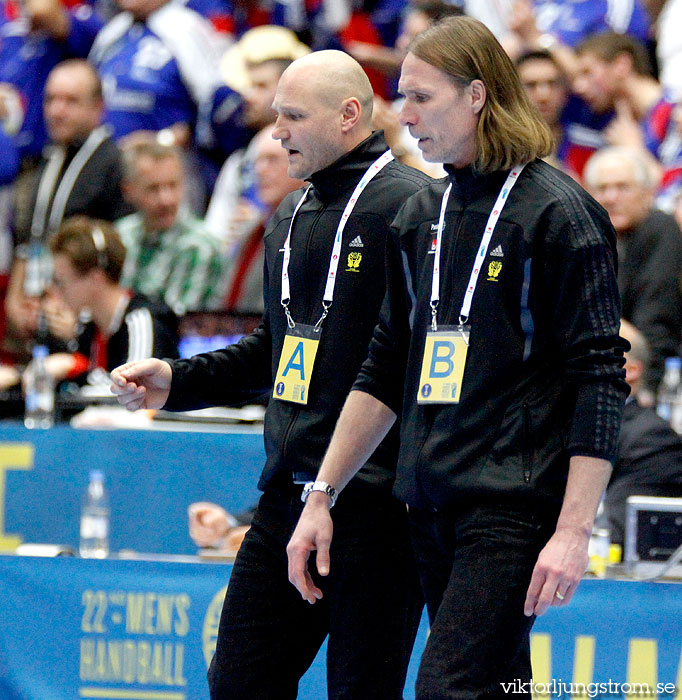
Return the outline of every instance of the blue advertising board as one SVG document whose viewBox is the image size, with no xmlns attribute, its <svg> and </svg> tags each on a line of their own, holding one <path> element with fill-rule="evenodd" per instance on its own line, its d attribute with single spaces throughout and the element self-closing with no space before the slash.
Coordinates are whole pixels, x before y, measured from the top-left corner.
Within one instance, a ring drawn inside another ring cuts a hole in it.
<svg viewBox="0 0 682 700">
<path fill-rule="evenodd" d="M 194 501 L 216 501 L 235 514 L 254 506 L 259 496 L 256 485 L 265 460 L 262 433 L 169 432 L 138 430 L 75 430 L 67 426 L 58 426 L 46 431 L 27 430 L 20 426 L 4 425 L 0 426 L 0 551 L 14 551 L 17 545 L 26 542 L 58 544 L 77 549 L 81 502 L 91 467 L 103 470 L 111 505 L 111 549 L 174 554 L 195 554 L 197 549 L 189 537 L 187 523 L 187 506 Z"/>
<path fill-rule="evenodd" d="M 0 700 L 199 700 L 208 696 L 205 675 L 215 639 L 218 617 L 231 566 L 223 564 L 0 556 Z M 252 506 L 258 498 L 256 485 L 264 459 L 262 434 L 161 432 L 125 430 L 75 430 L 61 425 L 49 431 L 27 431 L 21 426 L 0 426 L 0 551 L 13 551 L 22 541 L 62 544 L 77 550 L 80 503 L 90 467 L 104 470 L 112 506 L 111 551 L 129 550 L 171 554 L 193 554 L 196 550 L 188 535 L 186 507 L 195 500 L 213 500 L 236 512 Z M 537 621 L 531 638 L 536 698 L 643 697 L 682 700 L 682 584 L 591 579 L 583 581 L 573 601 L 567 608 L 553 609 Z M 324 649 L 301 683 L 300 700 L 325 699 Z M 428 635 L 424 619 L 416 644 L 405 693 L 406 700 L 413 700 L 416 669 Z M 511 685 L 510 696 L 522 689 Z"/>
<path fill-rule="evenodd" d="M 214 649 L 221 606 L 231 568 L 230 564 L 0 556 L 0 699 L 5 700 L 201 700 L 209 697 L 205 675 Z M 682 587 L 676 583 L 647 583 L 611 580 L 584 580 L 569 607 L 551 610 L 536 622 L 532 638 L 535 698 L 639 697 L 682 700 Z M 299 700 L 326 699 L 324 648 L 300 684 Z M 427 624 L 424 618 L 417 640 L 405 692 L 405 700 L 413 700 L 417 666 L 427 638 Z M 507 692 L 511 697 L 522 690 L 511 678 Z"/>
</svg>

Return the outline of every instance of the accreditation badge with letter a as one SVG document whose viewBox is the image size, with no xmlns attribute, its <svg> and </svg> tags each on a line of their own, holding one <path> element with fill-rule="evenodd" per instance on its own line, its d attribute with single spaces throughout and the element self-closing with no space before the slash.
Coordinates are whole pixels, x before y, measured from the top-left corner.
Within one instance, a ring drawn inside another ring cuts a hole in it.
<svg viewBox="0 0 682 700">
<path fill-rule="evenodd" d="M 467 356 L 469 342 L 470 326 L 442 326 L 436 331 L 428 331 L 426 337 L 418 391 L 417 404 L 449 404 L 458 403 L 460 399 L 462 382 Z"/>
<path fill-rule="evenodd" d="M 306 405 L 308 400 L 309 388 L 320 337 L 320 331 L 311 326 L 297 323 L 294 328 L 289 329 L 285 337 L 277 372 L 273 392 L 274 399 Z"/>
</svg>

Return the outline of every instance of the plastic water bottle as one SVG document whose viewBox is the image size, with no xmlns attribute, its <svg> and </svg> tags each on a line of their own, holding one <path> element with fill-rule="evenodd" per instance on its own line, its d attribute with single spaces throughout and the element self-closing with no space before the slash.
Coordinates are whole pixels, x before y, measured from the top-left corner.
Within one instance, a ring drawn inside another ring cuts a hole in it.
<svg viewBox="0 0 682 700">
<path fill-rule="evenodd" d="M 80 526 L 80 542 L 79 551 L 81 556 L 85 558 L 106 558 L 109 553 L 109 519 L 110 513 L 108 496 L 104 484 L 104 477 L 101 470 L 90 470 L 89 482 L 82 506 Z"/>
<path fill-rule="evenodd" d="M 55 403 L 55 389 L 53 377 L 47 372 L 46 359 L 49 353 L 47 347 L 41 344 L 36 344 L 33 349 L 33 359 L 26 376 L 24 425 L 30 429 L 44 429 L 52 427 L 54 423 Z"/>
<path fill-rule="evenodd" d="M 664 374 L 658 391 L 657 402 L 657 412 L 659 416 L 670 423 L 670 424 L 678 433 L 682 431 L 682 358 L 678 357 L 671 357 L 666 359 Z"/>
</svg>

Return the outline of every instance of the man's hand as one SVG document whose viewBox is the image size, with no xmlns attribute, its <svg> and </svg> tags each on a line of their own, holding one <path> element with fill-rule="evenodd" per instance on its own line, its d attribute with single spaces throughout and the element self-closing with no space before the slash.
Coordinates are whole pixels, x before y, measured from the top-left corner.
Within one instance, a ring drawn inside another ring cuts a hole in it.
<svg viewBox="0 0 682 700">
<path fill-rule="evenodd" d="M 611 472 L 611 464 L 607 460 L 588 456 L 571 456 L 566 489 L 555 532 L 539 555 L 532 576 L 524 606 L 524 615 L 543 615 L 551 605 L 557 606 L 566 605 L 571 599 L 588 565 L 588 545 L 599 502 L 609 480 Z"/>
<path fill-rule="evenodd" d="M 544 614 L 550 606 L 568 605 L 588 565 L 588 555 L 589 533 L 582 528 L 558 528 L 547 544 L 540 553 L 531 578 L 524 607 L 524 614 L 527 616 Z"/>
<path fill-rule="evenodd" d="M 621 98 L 614 102 L 615 111 L 615 115 L 604 130 L 604 136 L 610 145 L 625 146 L 640 151 L 646 148 L 643 132 L 631 106 L 626 100 Z"/>
<path fill-rule="evenodd" d="M 42 302 L 42 310 L 45 316 L 50 333 L 61 340 L 67 341 L 76 337 L 78 319 L 71 309 L 58 297 L 49 293 Z"/>
<path fill-rule="evenodd" d="M 331 484 L 339 494 L 353 476 L 366 462 L 389 431 L 396 418 L 396 414 L 379 400 L 364 392 L 351 390 L 336 426 L 333 437 L 317 476 L 317 480 Z M 299 591 L 303 599 L 312 604 L 323 597 L 322 592 L 313 582 L 308 569 L 308 562 L 311 551 L 316 551 L 317 572 L 322 576 L 328 575 L 330 566 L 329 550 L 332 539 L 333 525 L 329 510 L 331 504 L 329 496 L 325 492 L 313 491 L 308 496 L 299 521 L 287 547 L 289 580 Z"/>
<path fill-rule="evenodd" d="M 18 384 L 21 380 L 21 376 L 16 368 L 8 365 L 0 364 L 0 391 L 4 391 Z"/>
<path fill-rule="evenodd" d="M 172 369 L 167 362 L 154 358 L 125 364 L 113 370 L 111 374 L 112 384 L 110 388 L 113 394 L 117 396 L 118 402 L 129 410 L 133 411 L 141 408 L 154 409 L 162 408 L 168 399 L 170 391 L 172 376 Z"/>
<path fill-rule="evenodd" d="M 330 566 L 329 548 L 332 540 L 333 526 L 329 510 L 329 497 L 321 492 L 313 492 L 308 495 L 307 501 L 295 530 L 287 547 L 287 553 L 289 562 L 288 573 L 289 580 L 299 591 L 303 599 L 312 604 L 323 597 L 322 591 L 314 584 L 308 568 L 308 561 L 311 550 L 317 552 L 316 560 L 318 573 L 323 576 L 328 575 Z"/>
<path fill-rule="evenodd" d="M 7 317 L 15 334 L 22 338 L 29 338 L 34 336 L 38 327 L 38 321 L 40 313 L 40 299 L 33 297 L 27 297 L 22 294 L 19 298 L 7 298 L 5 306 Z"/>
<path fill-rule="evenodd" d="M 516 0 L 513 5 L 508 22 L 510 30 L 516 34 L 529 47 L 534 45 L 540 35 L 535 18 L 533 3 L 529 0 Z"/>
<path fill-rule="evenodd" d="M 195 502 L 188 507 L 189 529 L 190 536 L 196 545 L 200 547 L 207 547 L 219 545 L 227 533 L 230 527 L 230 516 L 222 507 L 216 504 L 207 502 Z"/>
</svg>

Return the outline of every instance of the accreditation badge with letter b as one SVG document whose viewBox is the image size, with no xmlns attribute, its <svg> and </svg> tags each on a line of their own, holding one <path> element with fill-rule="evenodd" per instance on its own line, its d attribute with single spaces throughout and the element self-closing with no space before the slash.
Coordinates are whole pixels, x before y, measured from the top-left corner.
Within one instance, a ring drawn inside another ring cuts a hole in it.
<svg viewBox="0 0 682 700">
<path fill-rule="evenodd" d="M 307 405 L 309 389 L 316 353 L 319 345 L 320 331 L 315 331 L 313 326 L 297 324 L 294 328 L 290 328 L 286 334 L 280 358 L 273 391 L 273 399 Z"/>
<path fill-rule="evenodd" d="M 444 326 L 436 331 L 428 331 L 426 337 L 418 391 L 417 404 L 445 404 L 458 403 L 460 399 L 462 380 L 468 351 L 470 327 Z"/>
</svg>

